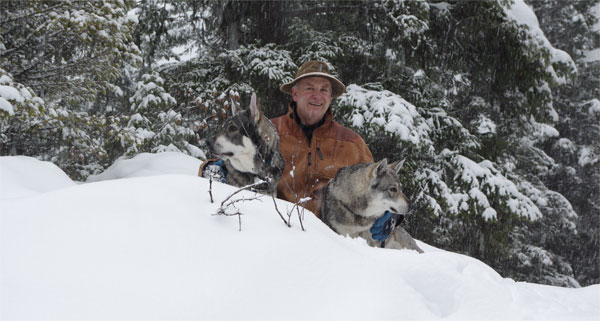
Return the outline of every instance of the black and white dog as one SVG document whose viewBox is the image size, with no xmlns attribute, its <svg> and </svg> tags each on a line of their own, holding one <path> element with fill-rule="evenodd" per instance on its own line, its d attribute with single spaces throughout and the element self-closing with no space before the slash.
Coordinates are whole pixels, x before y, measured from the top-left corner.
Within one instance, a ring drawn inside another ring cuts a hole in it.
<svg viewBox="0 0 600 321">
<path fill-rule="evenodd" d="M 277 184 L 285 167 L 285 160 L 279 150 L 279 136 L 273 123 L 263 115 L 257 104 L 256 96 L 253 92 L 249 109 L 240 111 L 232 109 L 232 116 L 226 120 L 220 132 L 214 137 L 208 139 L 207 143 L 210 151 L 222 160 L 221 173 L 225 173 L 225 183 L 239 187 L 247 186 L 262 181 L 266 183 L 258 185 L 255 189 L 262 193 L 275 195 Z M 205 168 L 203 176 L 211 175 L 210 163 Z"/>
</svg>

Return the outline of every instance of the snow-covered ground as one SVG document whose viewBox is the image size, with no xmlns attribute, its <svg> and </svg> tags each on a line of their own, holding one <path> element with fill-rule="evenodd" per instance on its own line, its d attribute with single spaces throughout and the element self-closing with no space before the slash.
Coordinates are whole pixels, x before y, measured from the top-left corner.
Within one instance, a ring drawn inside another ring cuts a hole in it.
<svg viewBox="0 0 600 321">
<path fill-rule="evenodd" d="M 503 278 L 487 265 L 473 258 L 441 250 L 419 243 L 426 253 L 370 248 L 363 241 L 337 235 L 307 211 L 304 220 L 305 231 L 301 230 L 297 217 L 293 216 L 292 227 L 286 227 L 273 209 L 272 201 L 269 197 L 237 203 L 241 216 L 241 232 L 237 216 L 215 216 L 219 205 L 235 188 L 213 182 L 214 203 L 210 202 L 208 180 L 196 176 L 199 160 L 180 154 L 162 153 L 153 155 L 142 154 L 130 160 L 121 160 L 91 182 L 76 185 L 55 165 L 25 157 L 0 157 L 0 319 L 67 320 L 160 319 L 164 320 L 199 319 L 269 319 L 378 320 L 382 319 L 453 320 L 596 320 L 600 318 L 600 285 L 571 289 L 517 282 Z M 278 200 L 280 210 L 291 209 L 291 204 Z M 255 193 L 245 192 L 234 196 L 252 198 Z"/>
</svg>

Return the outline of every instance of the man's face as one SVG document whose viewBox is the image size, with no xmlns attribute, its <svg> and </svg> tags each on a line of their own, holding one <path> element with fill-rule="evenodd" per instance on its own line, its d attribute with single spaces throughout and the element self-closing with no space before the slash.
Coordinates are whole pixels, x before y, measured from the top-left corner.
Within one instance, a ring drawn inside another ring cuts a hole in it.
<svg viewBox="0 0 600 321">
<path fill-rule="evenodd" d="M 303 125 L 308 126 L 318 123 L 323 117 L 330 105 L 332 97 L 331 96 L 332 88 L 331 83 L 328 79 L 320 77 L 307 77 L 298 81 L 291 91 L 293 100 L 297 103 L 297 112 Z"/>
</svg>

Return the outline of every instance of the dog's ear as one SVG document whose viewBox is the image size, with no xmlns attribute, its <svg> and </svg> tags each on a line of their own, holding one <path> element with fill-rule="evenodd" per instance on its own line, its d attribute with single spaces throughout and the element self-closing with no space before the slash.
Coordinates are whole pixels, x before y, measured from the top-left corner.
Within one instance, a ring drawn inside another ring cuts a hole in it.
<svg viewBox="0 0 600 321">
<path fill-rule="evenodd" d="M 370 174 L 373 179 L 384 174 L 385 174 L 388 163 L 386 158 L 385 158 L 380 161 L 376 163 L 375 162 L 375 167 L 372 169 Z"/>
<path fill-rule="evenodd" d="M 262 115 L 260 108 L 258 108 L 257 98 L 255 93 L 253 92 L 251 97 L 250 106 L 250 110 L 252 118 L 255 123 L 258 123 Z"/>
<path fill-rule="evenodd" d="M 403 166 L 405 159 L 402 160 L 391 164 L 388 166 L 398 175 L 400 171 Z"/>
<path fill-rule="evenodd" d="M 380 161 L 377 167 L 377 176 L 381 176 L 385 174 L 387 168 L 388 162 L 387 158 L 384 158 L 384 159 Z"/>
</svg>

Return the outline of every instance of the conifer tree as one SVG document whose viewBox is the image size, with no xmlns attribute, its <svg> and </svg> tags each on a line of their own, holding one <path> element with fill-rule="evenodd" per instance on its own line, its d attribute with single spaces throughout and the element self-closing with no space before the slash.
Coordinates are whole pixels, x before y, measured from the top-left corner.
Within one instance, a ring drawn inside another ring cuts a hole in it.
<svg viewBox="0 0 600 321">
<path fill-rule="evenodd" d="M 568 53 L 576 61 L 577 77 L 562 86 L 553 88 L 553 102 L 559 116 L 556 128 L 560 134 L 549 141 L 542 147 L 557 163 L 541 177 L 547 184 L 569 200 L 578 216 L 576 220 L 577 233 L 574 237 L 566 239 L 560 229 L 549 230 L 543 229 L 545 245 L 552 248 L 572 263 L 575 275 L 582 285 L 598 283 L 600 279 L 600 267 L 597 263 L 599 258 L 600 209 L 599 198 L 592 196 L 600 192 L 600 116 L 600 49 L 600 23 L 598 16 L 600 5 L 597 1 L 559 2 L 561 1 L 527 1 L 533 8 L 540 22 L 540 26 L 551 42 Z"/>
<path fill-rule="evenodd" d="M 140 62 L 139 51 L 132 41 L 131 32 L 136 21 L 126 14 L 134 1 L 83 2 L 1 1 L 0 5 L 2 20 L 0 27 L 0 67 L 6 75 L 6 82 L 26 87 L 34 99 L 35 108 L 30 104 L 20 105 L 8 122 L 5 117 L 2 130 L 3 142 L 2 155 L 27 155 L 53 161 L 75 179 L 83 179 L 88 175 L 101 170 L 111 162 L 104 147 L 107 120 L 101 115 L 90 115 L 98 95 L 121 90 L 113 83 L 121 74 L 121 70 L 126 64 L 134 65 Z"/>
<path fill-rule="evenodd" d="M 134 64 L 140 61 L 138 48 L 133 44 L 131 36 L 135 22 L 126 13 L 135 2 L 111 0 L 102 2 L 68 1 L 53 2 L 37 1 L 2 1 L 0 5 L 3 15 L 1 38 L 2 42 L 0 66 L 12 74 L 16 81 L 26 84 L 41 96 L 48 103 L 72 104 L 76 106 L 83 106 L 93 100 L 98 93 L 113 89 L 110 81 L 120 76 L 122 63 L 127 62 Z"/>
<path fill-rule="evenodd" d="M 188 143 L 188 139 L 195 137 L 195 133 L 189 128 L 182 126 L 182 115 L 172 109 L 178 102 L 163 88 L 164 80 L 156 73 L 142 75 L 141 79 L 136 85 L 136 91 L 130 99 L 132 114 L 129 119 L 126 129 L 133 134 L 126 145 L 126 155 L 131 156 L 141 152 L 153 152 L 168 151 L 191 152 L 199 156 L 204 154 Z"/>
</svg>

